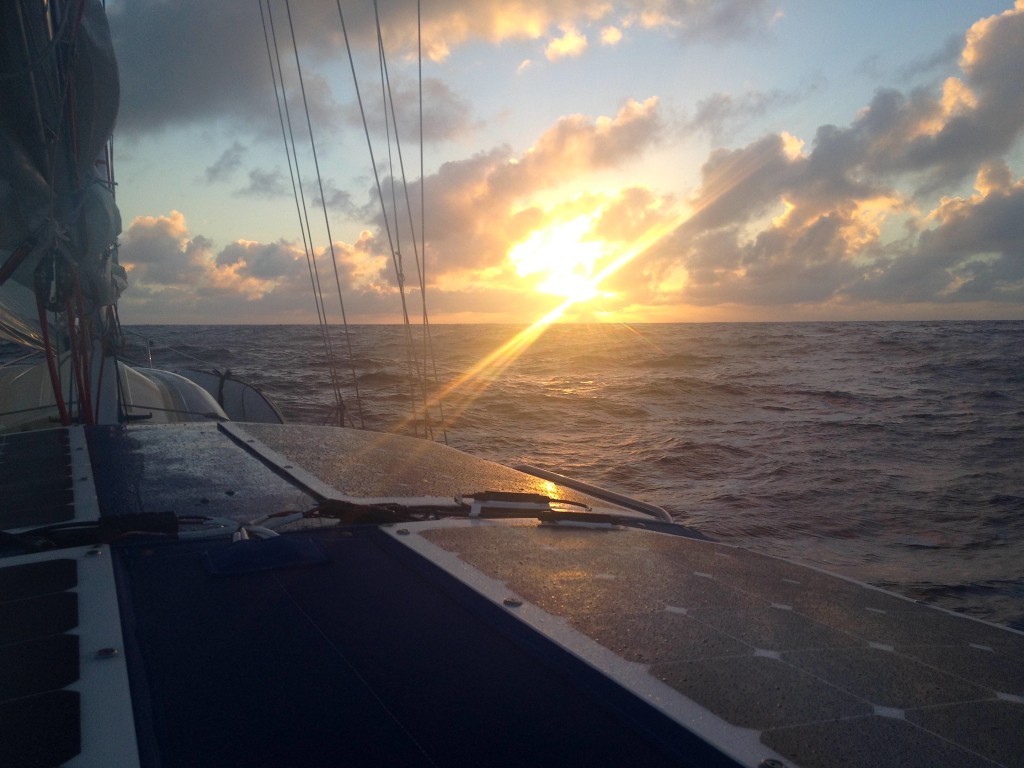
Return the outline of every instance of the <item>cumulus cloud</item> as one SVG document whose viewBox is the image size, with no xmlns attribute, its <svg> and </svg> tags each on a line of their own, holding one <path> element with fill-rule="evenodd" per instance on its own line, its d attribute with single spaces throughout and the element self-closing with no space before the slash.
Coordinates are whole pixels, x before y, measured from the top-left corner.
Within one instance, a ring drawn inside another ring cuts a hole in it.
<svg viewBox="0 0 1024 768">
<path fill-rule="evenodd" d="M 592 236 L 607 242 L 627 242 L 669 213 L 665 199 L 643 188 L 570 195 L 551 205 L 538 202 L 537 196 L 559 190 L 567 181 L 626 164 L 660 143 L 665 129 L 656 98 L 640 102 L 629 100 L 612 116 L 573 115 L 560 119 L 519 156 L 502 147 L 462 161 L 446 163 L 426 180 L 428 190 L 427 251 L 422 251 L 420 213 L 414 212 L 415 246 L 404 211 L 396 218 L 390 210 L 387 228 L 379 213 L 365 213 L 376 225 L 350 243 L 333 243 L 347 306 L 351 299 L 357 309 L 395 319 L 398 285 L 391 257 L 391 245 L 401 250 L 410 295 L 417 280 L 414 255 L 427 266 L 433 309 L 448 318 L 486 310 L 511 318 L 523 310 L 525 288 L 508 256 L 511 247 L 526 240 L 539 229 L 553 229 L 572 221 L 584 221 Z M 290 299 L 298 306 L 309 307 L 309 269 L 301 245 L 282 241 L 267 243 L 240 240 L 220 247 L 202 235 L 190 232 L 183 215 L 175 211 L 167 215 L 135 218 L 124 235 L 121 255 L 133 281 L 125 299 L 128 307 L 154 306 L 173 296 L 177 311 L 207 318 L 255 316 Z M 322 280 L 334 280 L 328 249 L 317 246 L 317 263 Z M 260 189 L 272 188 L 281 180 L 280 174 L 265 174 Z M 419 198 L 419 181 L 408 190 L 411 200 Z M 385 199 L 391 200 L 390 187 L 385 187 Z"/>
<path fill-rule="evenodd" d="M 218 249 L 215 243 L 203 235 L 191 232 L 183 214 L 175 210 L 166 215 L 139 217 L 132 221 L 122 238 L 120 256 L 129 273 L 130 288 L 120 301 L 129 318 L 160 322 L 186 314 L 194 320 L 208 322 L 260 322 L 272 317 L 308 321 L 312 312 L 310 269 L 315 267 L 333 289 L 334 272 L 328 248 L 317 249 L 315 263 L 311 265 L 301 245 L 280 240 L 272 243 L 237 241 Z M 394 291 L 382 275 L 387 263 L 368 232 L 353 244 L 335 243 L 334 252 L 340 286 L 352 300 L 356 310 L 371 314 L 393 311 Z"/>
<path fill-rule="evenodd" d="M 623 35 L 620 29 L 614 26 L 608 26 L 601 29 L 600 36 L 601 44 L 608 46 L 612 46 L 616 45 L 622 41 Z"/>
<path fill-rule="evenodd" d="M 998 162 L 981 168 L 975 183 L 976 193 L 970 196 L 945 198 L 927 217 L 938 224 L 923 231 L 916 243 L 898 246 L 885 253 L 850 291 L 854 297 L 895 301 L 933 301 L 954 302 L 983 300 L 1019 303 L 1024 302 L 1024 200 L 1024 179 L 1014 179 L 1006 163 Z"/>
<path fill-rule="evenodd" d="M 905 93 L 882 89 L 849 127 L 821 126 L 808 152 L 784 135 L 769 135 L 742 148 L 714 150 L 702 168 L 702 184 L 689 202 L 693 215 L 653 252 L 649 263 L 629 273 L 636 285 L 646 282 L 646 300 L 708 305 L 730 302 L 763 305 L 864 301 L 945 303 L 978 300 L 1019 303 L 1024 297 L 1024 182 L 1014 176 L 1004 157 L 1017 145 L 1024 123 L 1024 99 L 1018 74 L 1024 64 L 1024 2 L 1013 10 L 978 22 L 969 30 L 961 53 L 962 78 L 948 78 L 940 88 Z M 918 210 L 928 191 L 952 188 L 974 175 L 975 195 L 947 195 L 931 210 Z M 686 276 L 664 291 L 668 274 Z"/>
<path fill-rule="evenodd" d="M 587 37 L 574 27 L 569 25 L 561 27 L 562 36 L 551 39 L 545 48 L 545 56 L 551 61 L 556 61 L 563 58 L 577 57 L 583 54 L 588 45 Z"/>
<path fill-rule="evenodd" d="M 1024 184 L 1018 158 L 1024 111 L 1019 73 L 1024 70 L 1024 1 L 1013 10 L 977 22 L 960 42 L 956 73 L 930 88 L 878 90 L 847 125 L 822 125 L 806 143 L 786 133 L 771 133 L 741 146 L 717 147 L 702 162 L 699 187 L 682 200 L 637 183 L 589 190 L 585 181 L 605 171 L 623 169 L 678 136 L 679 123 L 668 125 L 658 98 L 626 101 L 614 116 L 567 115 L 553 122 L 524 153 L 500 146 L 442 165 L 426 179 L 427 246 L 416 240 L 434 294 L 433 309 L 452 319 L 464 312 L 520 313 L 532 300 L 508 255 L 516 245 L 556 237 L 566 226 L 590 247 L 598 242 L 624 245 L 671 226 L 671 234 L 608 279 L 603 287 L 618 294 L 608 305 L 631 307 L 679 306 L 828 307 L 871 301 L 885 306 L 982 302 L 1024 303 Z M 131 268 L 132 288 L 125 297 L 136 306 L 173 296 L 182 309 L 224 314 L 310 303 L 306 255 L 295 244 L 237 241 L 222 247 L 189 230 L 182 215 L 173 213 L 134 221 L 125 235 L 122 258 Z M 659 27 L 680 36 L 725 34 L 726 19 L 747 35 L 771 22 L 767 3 L 654 0 L 646 3 L 557 2 L 522 5 L 482 4 L 438 4 L 428 32 L 432 56 L 470 39 L 565 39 L 605 28 Z M 397 281 L 391 268 L 389 239 L 403 252 L 408 282 L 412 282 L 413 235 L 403 213 L 390 221 L 327 184 L 328 206 L 354 214 L 358 204 L 372 226 L 351 243 L 334 243 L 344 291 L 367 316 L 394 316 Z M 751 92 L 708 96 L 682 124 L 683 130 L 705 132 L 719 142 L 744 121 L 801 98 L 803 92 Z M 291 192 L 281 170 L 251 169 L 242 194 L 274 196 Z M 445 106 L 435 136 L 453 135 L 466 127 L 470 108 L 438 84 Z M 171 95 L 177 118 L 149 114 L 152 120 L 196 119 L 211 108 L 198 93 L 194 101 Z M 243 148 L 228 147 L 207 171 L 214 180 L 239 171 Z M 563 257 L 567 275 L 594 276 L 604 256 L 588 266 L 568 250 Z M 951 60 L 946 49 L 921 66 L 937 72 Z M 326 33 L 321 31 L 320 58 L 329 57 Z M 370 19 L 354 15 L 351 26 L 365 28 Z M 325 110 L 333 108 L 327 86 L 321 94 Z M 541 270 L 526 271 L 527 281 L 539 282 Z M 418 239 L 422 224 L 416 211 L 412 224 Z M 418 181 L 408 191 L 413 200 L 420 198 Z M 409 42 L 408 23 L 397 39 Z M 308 12 L 326 24 L 322 9 Z M 235 115 L 253 108 L 239 102 Z M 231 13 L 216 6 L 215 19 Z"/>
<path fill-rule="evenodd" d="M 548 218 L 532 201 L 536 194 L 558 188 L 567 180 L 604 169 L 616 167 L 640 156 L 661 140 L 664 124 L 656 97 L 643 102 L 629 101 L 612 117 L 594 118 L 578 115 L 564 117 L 541 136 L 528 151 L 515 158 L 507 148 L 499 148 L 465 160 L 444 164 L 434 177 L 427 180 L 430 203 L 428 238 L 433 249 L 445 255 L 444 262 L 449 269 L 499 267 L 509 244 L 519 242 Z"/>
<path fill-rule="evenodd" d="M 245 260 L 233 259 L 220 260 L 213 251 L 213 242 L 201 235 L 193 235 L 189 232 L 184 215 L 176 210 L 165 216 L 137 217 L 123 235 L 120 254 L 121 260 L 128 270 L 131 284 L 149 292 L 165 289 L 189 289 L 201 294 L 212 290 L 228 294 L 236 294 L 248 299 L 259 299 L 273 287 L 272 282 L 247 272 Z"/>
</svg>

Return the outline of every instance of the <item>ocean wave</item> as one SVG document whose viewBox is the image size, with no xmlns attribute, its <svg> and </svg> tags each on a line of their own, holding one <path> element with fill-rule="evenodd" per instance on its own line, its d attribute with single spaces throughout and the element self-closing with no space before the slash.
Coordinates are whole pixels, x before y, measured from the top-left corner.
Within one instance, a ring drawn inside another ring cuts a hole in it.
<svg viewBox="0 0 1024 768">
<path fill-rule="evenodd" d="M 772 554 L 806 560 L 943 605 L 1005 623 L 1024 618 L 1024 599 L 1018 582 L 1024 542 L 1024 322 L 935 323 L 829 323 L 612 326 L 553 326 L 518 358 L 454 390 L 445 400 L 451 444 L 487 458 L 548 465 L 661 505 L 710 534 Z M 153 339 L 156 365 L 192 364 L 191 357 L 252 376 L 292 420 L 323 424 L 334 400 L 326 356 L 316 326 L 184 327 L 147 326 L 130 330 L 134 339 Z M 351 370 L 353 362 L 368 424 L 383 430 L 411 418 L 404 329 L 390 326 L 354 326 L 346 340 L 340 329 L 331 328 L 346 404 L 355 412 Z M 505 326 L 438 326 L 432 332 L 440 383 L 426 388 L 436 394 L 519 331 Z"/>
</svg>

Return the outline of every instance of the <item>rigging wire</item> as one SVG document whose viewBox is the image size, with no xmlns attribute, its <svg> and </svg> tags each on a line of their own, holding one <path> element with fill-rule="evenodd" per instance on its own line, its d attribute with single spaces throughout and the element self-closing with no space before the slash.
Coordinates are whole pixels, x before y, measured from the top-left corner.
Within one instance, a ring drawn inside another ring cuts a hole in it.
<svg viewBox="0 0 1024 768">
<path fill-rule="evenodd" d="M 424 366 L 428 358 L 431 362 L 435 391 L 439 391 L 439 381 L 427 308 L 426 289 L 426 226 L 425 193 L 426 179 L 424 165 L 423 77 L 421 0 L 417 0 L 417 43 L 418 65 L 418 87 L 420 186 L 420 240 L 423 250 L 422 261 L 417 257 L 417 265 L 420 282 L 424 347 Z M 442 399 L 437 398 L 441 429 L 445 445 L 448 445 L 447 426 Z M 425 394 L 425 408 L 427 403 Z"/>
<path fill-rule="evenodd" d="M 352 48 L 340 0 L 335 0 L 346 46 L 352 78 L 363 124 L 366 141 L 374 176 L 378 199 L 383 214 L 384 226 L 398 274 L 403 303 L 403 315 L 406 323 L 409 323 L 404 291 L 404 277 L 397 262 L 400 252 L 394 242 L 384 197 L 383 189 L 376 161 L 363 99 L 355 67 Z M 417 272 L 420 279 L 420 287 L 424 300 L 424 313 L 426 313 L 425 300 L 425 283 L 418 255 L 418 248 L 415 248 L 416 236 L 416 229 L 412 221 L 412 207 L 403 168 L 402 172 L 405 188 L 405 200 L 410 219 L 410 223 L 417 260 Z M 425 414 L 429 414 L 429 401 L 426 395 L 427 390 L 425 368 L 424 364 L 423 374 L 418 377 L 422 389 Z M 422 107 L 421 103 L 420 112 L 421 116 L 420 141 L 421 188 L 423 174 Z M 383 59 L 383 45 L 378 16 L 377 23 L 378 44 Z M 422 46 L 420 42 L 420 92 L 422 101 Z M 397 125 L 395 120 L 396 143 L 399 147 L 399 159 L 402 164 Z M 392 98 L 391 103 L 391 114 L 394 121 L 395 111 Z M 433 362 L 436 384 L 436 361 Z M 425 421 L 429 428 L 430 420 L 428 415 Z M 418 26 L 421 25 L 418 6 Z M 444 425 L 443 410 L 440 423 Z M 413 350 L 413 359 L 419 359 Z M 388 111 L 385 103 L 385 119 Z M 392 189 L 395 182 L 392 173 Z M 410 341 L 410 347 L 414 349 L 415 345 Z M 397 209 L 396 211 L 396 230 L 397 228 Z M 424 332 L 429 334 L 428 326 Z M 445 442 L 447 442 L 447 435 L 445 430 Z M 390 96 L 390 84 L 387 90 Z M 389 152 L 390 150 L 390 132 L 389 134 Z M 432 427 L 429 434 L 432 438 Z"/>
<path fill-rule="evenodd" d="M 406 341 L 406 355 L 410 389 L 413 425 L 418 421 L 416 387 L 419 383 L 424 407 L 424 426 L 425 436 L 432 438 L 433 433 L 426 405 L 426 390 L 424 377 L 421 372 L 413 338 L 405 291 L 405 278 L 400 239 L 399 215 L 392 150 L 391 128 L 394 127 L 394 138 L 410 220 L 410 227 L 413 237 L 413 247 L 417 254 L 417 273 L 418 269 L 418 251 L 415 238 L 415 230 L 412 225 L 411 208 L 408 204 L 408 192 L 402 156 L 400 139 L 382 35 L 377 0 L 373 0 L 381 82 L 381 89 L 388 153 L 388 168 L 390 176 L 390 187 L 394 217 L 394 244 L 392 248 L 392 257 L 397 276 L 403 315 L 403 325 Z M 387 209 L 381 212 L 389 231 Z M 390 108 L 391 121 L 387 120 Z"/>
<path fill-rule="evenodd" d="M 78 381 L 80 411 L 85 393 L 81 383 L 83 359 L 79 356 L 73 337 L 75 321 L 72 305 L 61 280 L 62 265 L 57 246 L 57 161 L 61 149 L 67 149 L 69 180 L 74 192 L 81 187 L 78 159 L 73 81 L 74 71 L 68 64 L 75 59 L 75 45 L 85 7 L 85 0 L 80 0 L 73 29 L 67 30 L 69 15 L 59 2 L 48 8 L 45 13 L 60 16 L 55 29 L 48 17 L 46 24 L 47 43 L 27 72 L 41 145 L 44 153 L 48 199 L 48 237 L 52 242 L 49 252 L 37 267 L 33 286 L 47 367 L 57 409 L 62 425 L 68 426 L 72 421 L 66 404 L 73 401 L 73 382 Z M 67 399 L 63 394 L 59 360 L 62 353 L 54 348 L 50 335 L 49 312 L 57 316 L 63 306 L 72 348 L 68 355 L 70 373 Z M 51 104 L 58 105 L 49 137 L 45 126 L 40 97 L 40 79 Z M 20 1 L 16 6 L 23 48 L 27 59 L 32 60 L 25 20 Z M 38 81 L 35 70 L 37 65 L 40 70 Z"/>
<path fill-rule="evenodd" d="M 301 172 L 284 79 L 270 1 L 267 0 L 267 16 L 263 11 L 263 1 L 260 0 L 260 10 L 278 113 L 302 240 L 310 276 L 321 335 L 335 402 L 338 424 L 344 426 L 346 412 L 333 347 L 315 253 L 312 249 L 312 236 L 302 183 Z M 270 35 L 268 35 L 267 17 L 270 21 Z M 273 55 L 271 51 L 271 35 L 273 39 Z M 280 92 L 277 86 L 280 79 Z M 287 117 L 287 130 L 284 124 Z"/>
<path fill-rule="evenodd" d="M 435 389 L 439 389 L 439 384 L 426 301 L 425 250 L 425 191 L 423 97 L 422 50 L 422 24 L 421 3 L 417 0 L 417 60 L 420 180 L 420 237 L 417 236 L 401 144 L 394 99 L 387 67 L 376 0 L 374 4 L 379 49 L 383 67 L 382 82 L 386 84 L 387 98 L 389 102 L 402 181 L 402 186 L 421 297 L 423 352 L 423 368 L 420 374 L 418 355 L 413 353 L 422 394 L 423 404 L 429 436 L 433 440 L 433 425 L 430 419 L 430 401 L 428 397 L 427 360 L 431 363 Z M 446 422 L 443 409 L 443 403 L 438 397 L 435 402 L 439 411 L 439 421 L 446 444 L 447 440 Z M 408 342 L 410 349 L 414 347 L 410 329 Z M 392 172 L 392 192 L 394 197 L 394 176 Z M 397 229 L 397 203 L 394 203 Z M 385 117 L 388 113 L 388 103 L 385 103 Z M 423 260 L 419 251 L 421 244 L 423 249 Z M 401 262 L 401 249 L 398 253 Z"/>
<path fill-rule="evenodd" d="M 291 173 L 293 155 L 295 174 L 292 178 L 293 194 L 296 199 L 297 210 L 302 209 L 298 219 L 305 243 L 308 236 L 309 259 L 307 265 L 310 270 L 314 296 L 321 325 L 321 332 L 325 347 L 326 360 L 334 391 L 337 423 L 344 427 L 346 410 L 341 391 L 336 358 L 328 320 L 326 304 L 313 242 L 312 228 L 310 224 L 293 125 L 284 82 L 284 73 L 270 4 L 268 0 L 267 8 L 270 21 L 276 61 L 281 84 L 281 95 L 288 128 L 286 143 L 286 155 Z M 289 154 L 288 141 L 292 149 Z"/>
<path fill-rule="evenodd" d="M 285 0 L 285 6 L 288 18 L 298 77 L 309 135 L 310 143 L 321 201 L 328 243 L 342 317 L 352 374 L 352 381 L 356 397 L 361 426 L 365 429 L 365 424 L 357 378 L 349 328 L 341 288 L 336 255 L 330 228 L 326 197 L 324 192 L 314 136 L 296 39 L 289 0 Z"/>
</svg>

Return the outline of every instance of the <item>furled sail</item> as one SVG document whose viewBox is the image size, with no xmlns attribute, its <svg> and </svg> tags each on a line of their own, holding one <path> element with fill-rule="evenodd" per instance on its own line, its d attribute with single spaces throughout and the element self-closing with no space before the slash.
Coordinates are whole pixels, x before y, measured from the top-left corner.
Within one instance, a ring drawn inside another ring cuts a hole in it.
<svg viewBox="0 0 1024 768">
<path fill-rule="evenodd" d="M 0 4 L 0 334 L 22 343 L 39 344 L 38 305 L 56 311 L 71 297 L 81 306 L 83 316 L 94 315 L 101 307 L 113 304 L 127 283 L 124 269 L 117 264 L 115 245 L 122 224 L 114 199 L 107 147 L 118 109 L 119 89 L 117 66 L 102 0 L 15 0 Z"/>
</svg>

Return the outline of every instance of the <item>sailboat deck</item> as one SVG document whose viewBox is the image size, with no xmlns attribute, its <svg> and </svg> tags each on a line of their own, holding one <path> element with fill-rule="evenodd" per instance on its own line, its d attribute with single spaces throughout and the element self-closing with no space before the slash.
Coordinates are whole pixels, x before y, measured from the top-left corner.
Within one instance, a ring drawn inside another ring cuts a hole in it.
<svg viewBox="0 0 1024 768">
<path fill-rule="evenodd" d="M 799 766 L 876 766 L 881 753 L 894 764 L 960 766 L 1020 765 L 1024 756 L 1024 635 L 922 605 L 882 591 L 801 566 L 715 543 L 637 530 L 564 530 L 554 526 L 421 525 L 418 549 L 460 574 L 466 564 L 486 577 L 476 582 L 496 600 L 503 594 L 536 609 L 525 613 L 542 628 L 564 625 L 557 639 L 697 731 L 712 720 L 707 737 L 742 745 L 742 729 L 753 729 L 761 744 Z"/>
<path fill-rule="evenodd" d="M 198 514 L 247 520 L 282 510 L 309 509 L 319 491 L 376 496 L 539 490 L 563 497 L 574 491 L 430 443 L 343 430 L 185 425 L 179 427 L 75 428 L 40 437 L 10 435 L 0 453 L 0 474 L 11 489 L 60 477 L 59 516 L 48 510 L 32 524 L 46 526 L 51 519 L 100 522 L 115 538 L 108 546 L 49 550 L 0 560 L 0 762 L 17 767 L 58 762 L 79 751 L 75 764 L 183 766 L 317 764 L 574 764 L 856 766 L 1018 766 L 1024 764 L 1024 634 L 923 605 L 813 569 L 700 538 L 661 522 L 543 524 L 535 520 L 439 519 L 393 525 L 341 524 L 249 542 L 232 542 L 222 529 L 191 539 L 187 520 Z M 48 460 L 18 461 L 22 441 Z M 51 740 L 47 731 L 60 717 L 67 739 Z M 161 528 L 166 515 L 178 516 L 178 537 Z M 144 517 L 161 525 L 141 531 L 133 527 Z M 110 760 L 109 749 L 138 756 Z M 29 522 L 20 511 L 7 524 Z"/>
</svg>

